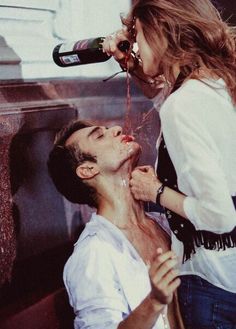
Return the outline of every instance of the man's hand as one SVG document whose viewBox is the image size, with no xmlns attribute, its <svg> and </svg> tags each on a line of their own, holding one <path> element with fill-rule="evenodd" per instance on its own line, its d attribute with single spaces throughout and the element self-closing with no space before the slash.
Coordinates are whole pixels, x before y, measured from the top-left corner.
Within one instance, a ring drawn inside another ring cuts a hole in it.
<svg viewBox="0 0 236 329">
<path fill-rule="evenodd" d="M 165 305 L 171 303 L 173 296 L 174 292 L 180 284 L 180 280 L 178 277 L 178 271 L 174 268 L 178 263 L 177 256 L 171 251 L 163 253 L 161 248 L 157 248 L 157 254 L 149 269 L 149 273 L 151 284 L 151 288 L 150 297 L 158 307 L 160 304 Z"/>
<path fill-rule="evenodd" d="M 131 174 L 130 185 L 131 191 L 134 196 L 135 200 L 147 201 L 151 201 L 155 202 L 156 200 L 156 196 L 158 188 L 161 186 L 161 183 L 157 177 L 154 170 L 151 166 L 141 166 L 136 168 L 135 168 L 133 172 Z"/>
</svg>

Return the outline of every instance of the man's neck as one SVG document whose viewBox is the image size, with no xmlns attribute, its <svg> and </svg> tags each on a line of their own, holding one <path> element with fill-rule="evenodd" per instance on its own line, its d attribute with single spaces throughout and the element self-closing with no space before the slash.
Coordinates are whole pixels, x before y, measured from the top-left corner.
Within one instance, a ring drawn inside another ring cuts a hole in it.
<svg viewBox="0 0 236 329">
<path fill-rule="evenodd" d="M 129 185 L 129 178 L 124 176 L 120 176 L 106 182 L 103 186 L 102 191 L 99 198 L 98 214 L 104 217 L 110 221 L 120 229 L 127 229 L 145 220 L 145 215 L 142 202 L 135 200 L 130 190 Z"/>
</svg>

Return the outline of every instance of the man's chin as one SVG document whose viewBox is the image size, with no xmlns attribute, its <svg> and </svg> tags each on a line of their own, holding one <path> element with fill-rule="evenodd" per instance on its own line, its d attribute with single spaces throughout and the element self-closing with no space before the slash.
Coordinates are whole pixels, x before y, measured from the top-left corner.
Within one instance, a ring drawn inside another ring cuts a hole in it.
<svg viewBox="0 0 236 329">
<path fill-rule="evenodd" d="M 123 159 L 119 165 L 119 168 L 123 167 L 126 163 L 127 164 L 129 168 L 134 169 L 136 167 L 140 157 L 141 153 L 141 146 L 137 144 L 138 146 L 138 147 L 134 149 L 134 147 L 132 150 L 125 159 Z"/>
</svg>

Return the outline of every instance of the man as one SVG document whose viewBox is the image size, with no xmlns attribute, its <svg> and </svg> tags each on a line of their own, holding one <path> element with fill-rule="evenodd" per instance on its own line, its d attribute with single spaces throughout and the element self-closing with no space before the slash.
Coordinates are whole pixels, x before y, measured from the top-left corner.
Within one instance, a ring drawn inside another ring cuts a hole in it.
<svg viewBox="0 0 236 329">
<path fill-rule="evenodd" d="M 122 135 L 122 128 L 118 126 L 108 128 L 77 121 L 68 124 L 57 136 L 54 147 L 49 156 L 48 166 L 50 174 L 57 188 L 68 200 L 78 203 L 84 203 L 97 208 L 97 212 L 93 214 L 76 244 L 73 253 L 65 266 L 64 273 L 64 280 L 71 304 L 76 315 L 74 324 L 76 328 L 120 328 L 164 328 L 181 328 L 181 320 L 169 306 L 173 299 L 173 294 L 180 283 L 177 272 L 174 268 L 178 262 L 175 255 L 169 249 L 169 238 L 161 216 L 148 215 L 144 212 L 142 203 L 134 200 L 129 187 L 129 180 L 131 172 L 137 164 L 141 149 L 132 136 Z"/>
</svg>

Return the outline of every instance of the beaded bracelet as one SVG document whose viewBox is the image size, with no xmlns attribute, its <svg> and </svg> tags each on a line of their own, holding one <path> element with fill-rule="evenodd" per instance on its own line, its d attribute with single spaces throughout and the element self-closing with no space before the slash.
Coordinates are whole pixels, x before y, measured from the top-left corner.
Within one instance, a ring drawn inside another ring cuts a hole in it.
<svg viewBox="0 0 236 329">
<path fill-rule="evenodd" d="M 160 204 L 160 198 L 162 193 L 164 192 L 165 184 L 163 184 L 158 188 L 156 198 L 156 204 Z"/>
</svg>

